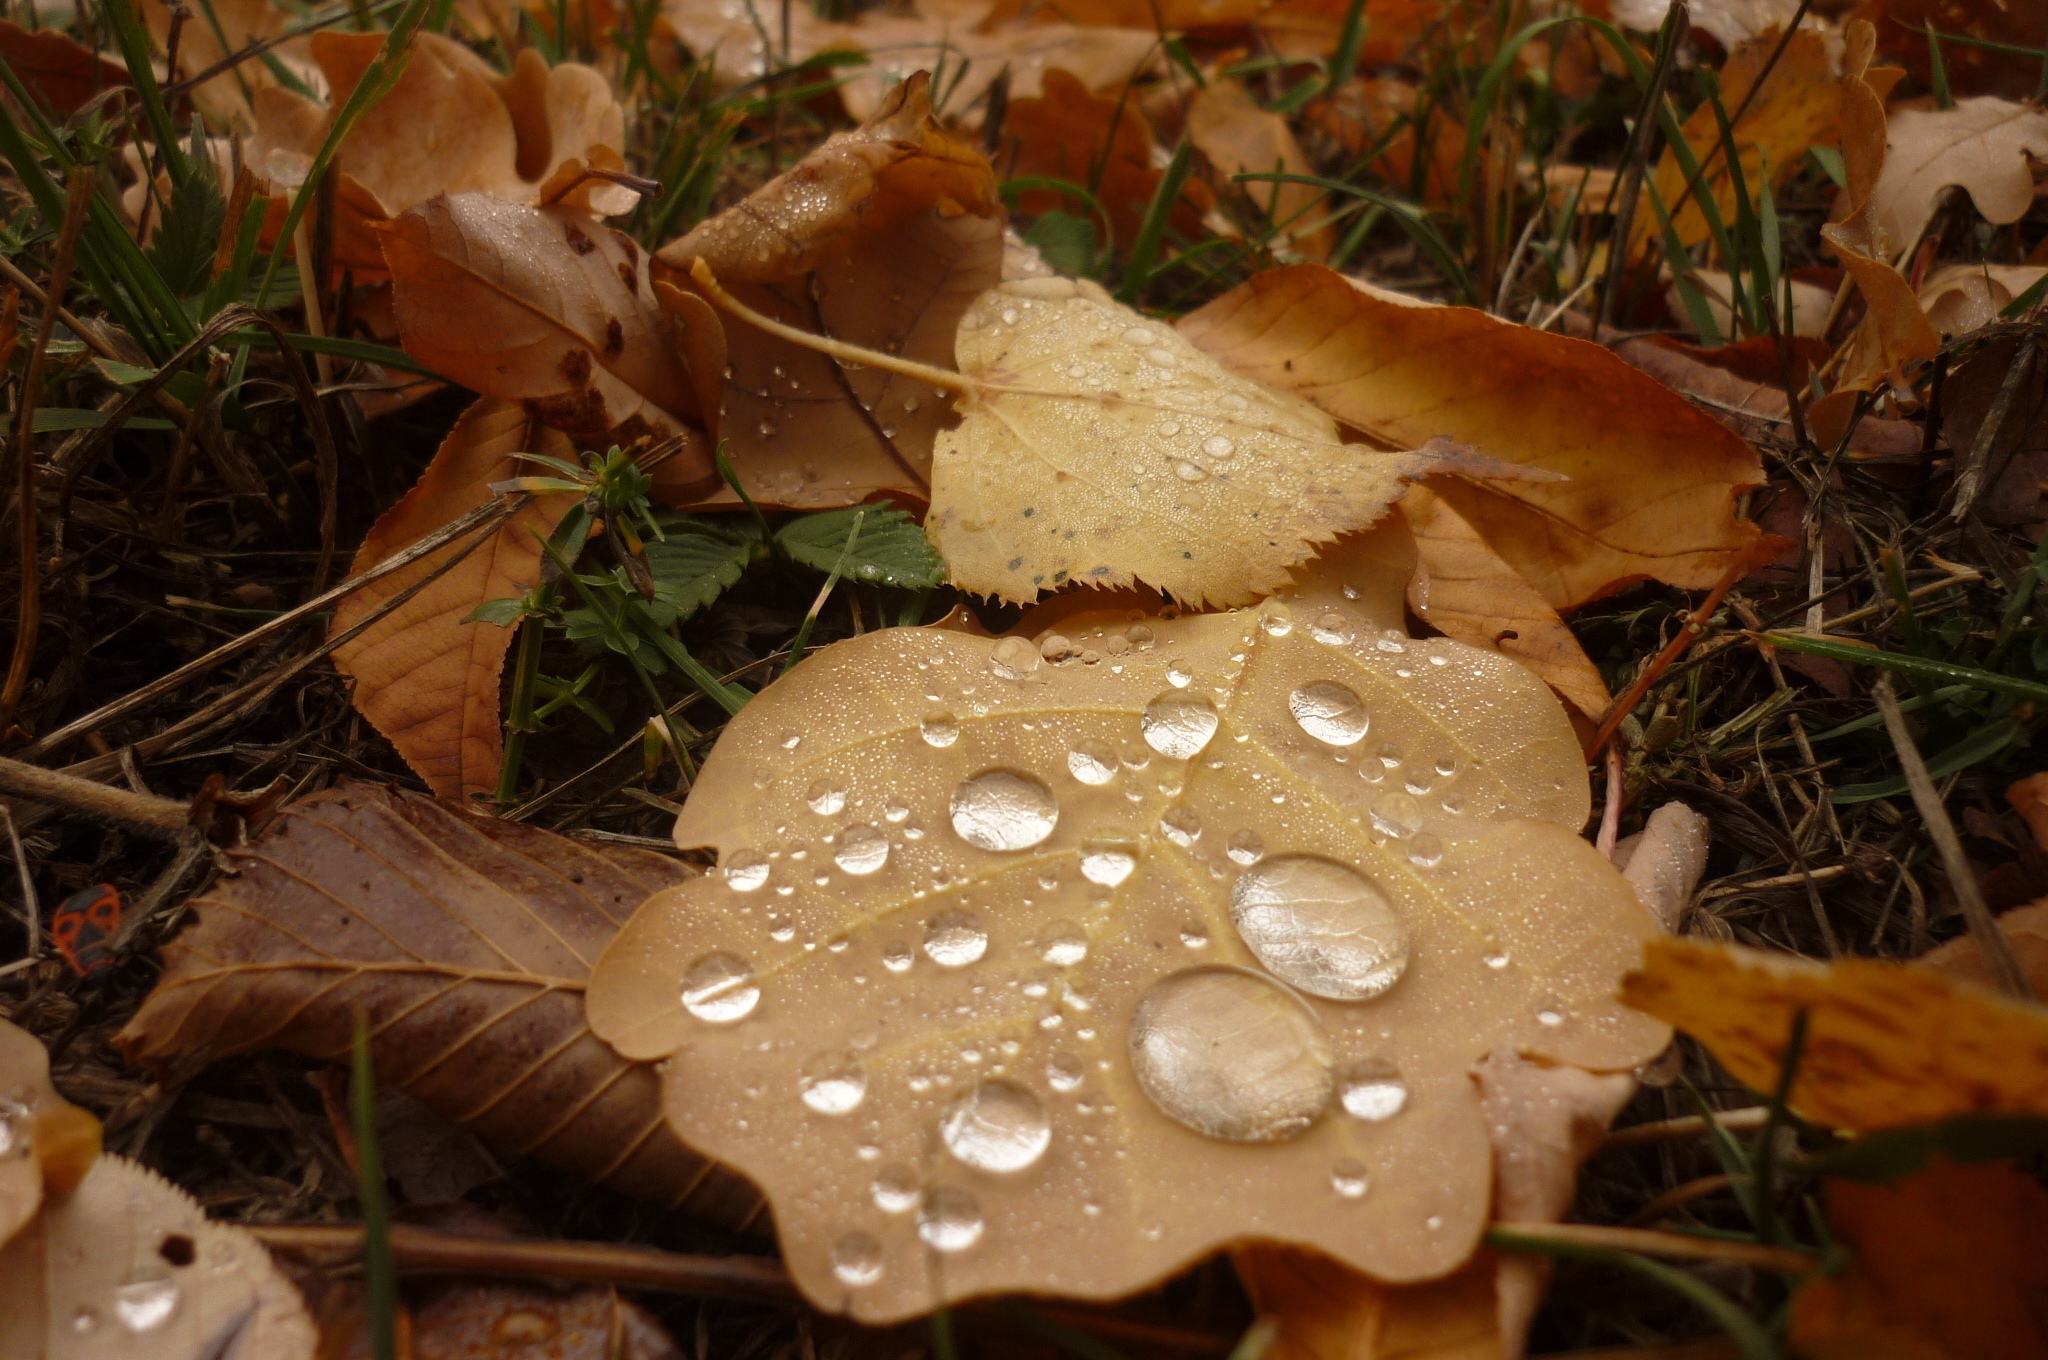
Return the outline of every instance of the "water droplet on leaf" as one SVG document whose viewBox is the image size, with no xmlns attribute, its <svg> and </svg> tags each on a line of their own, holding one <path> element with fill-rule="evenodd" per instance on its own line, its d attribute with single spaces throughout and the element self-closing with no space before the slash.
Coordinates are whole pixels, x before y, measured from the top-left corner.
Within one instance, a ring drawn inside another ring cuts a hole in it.
<svg viewBox="0 0 2048 1360">
<path fill-rule="evenodd" d="M 1269 859 L 1240 876 L 1232 889 L 1230 911 L 1236 931 L 1261 962 L 1279 978 L 1311 994 L 1339 1000 L 1364 1000 L 1381 995 L 1399 980 L 1408 962 L 1409 932 L 1384 895 L 1353 868 L 1316 856 L 1289 855 Z"/>
<path fill-rule="evenodd" d="M 984 1080 L 955 1100 L 941 1119 L 940 1136 L 948 1151 L 960 1161 L 979 1170 L 1001 1173 L 1020 1171 L 1040 1159 L 1051 1141 L 1050 1121 L 1037 1098 L 1021 1086 L 1002 1080 Z"/>
<path fill-rule="evenodd" d="M 1392 1117 L 1405 1107 L 1409 1091 L 1392 1062 L 1369 1059 L 1355 1064 L 1344 1073 L 1339 1084 L 1339 1100 L 1348 1114 L 1365 1122 L 1380 1122 Z"/>
<path fill-rule="evenodd" d="M 1349 687 L 1335 681 L 1322 681 L 1305 685 L 1293 691 L 1288 700 L 1289 709 L 1296 722 L 1310 736 L 1331 746 L 1350 747 L 1363 739 L 1370 727 L 1370 716 L 1361 698 Z"/>
<path fill-rule="evenodd" d="M 889 855 L 890 847 L 887 837 L 880 829 L 868 824 L 862 824 L 847 828 L 840 838 L 840 843 L 834 857 L 836 863 L 843 871 L 857 876 L 871 874 L 883 867 Z"/>
<path fill-rule="evenodd" d="M 1142 997 L 1132 1019 L 1129 1048 L 1140 1088 L 1164 1114 L 1207 1136 L 1235 1141 L 1279 1141 L 1308 1129 L 1328 1103 L 1333 1089 L 1331 1041 L 1316 1017 L 1298 997 L 1247 969 L 1206 966 L 1175 973 L 1154 983 Z"/>
<path fill-rule="evenodd" d="M 961 967 L 975 962 L 983 956 L 988 946 L 988 937 L 975 915 L 956 908 L 940 913 L 927 923 L 923 944 L 925 952 L 934 962 L 947 967 Z"/>
<path fill-rule="evenodd" d="M 849 1053 L 826 1052 L 816 1055 L 805 1064 L 799 1079 L 801 1099 L 807 1107 L 822 1114 L 841 1115 L 851 1112 L 863 1102 L 867 1088 L 867 1075 L 858 1061 Z"/>
<path fill-rule="evenodd" d="M 682 1005 L 692 1016 L 707 1023 L 726 1024 L 742 1019 L 754 1010 L 760 998 L 760 990 L 750 963 L 744 957 L 718 950 L 697 959 L 685 973 L 681 988 Z"/>
<path fill-rule="evenodd" d="M 833 1247 L 831 1261 L 835 1277 L 848 1286 L 860 1287 L 872 1284 L 881 1278 L 883 1271 L 883 1253 L 880 1244 L 869 1234 L 853 1231 L 841 1237 Z"/>
<path fill-rule="evenodd" d="M 918 1229 L 920 1237 L 930 1246 L 942 1252 L 954 1252 L 970 1248 L 983 1235 L 984 1223 L 978 1202 L 971 1193 L 958 1187 L 937 1186 L 925 1195 L 920 1206 Z"/>
<path fill-rule="evenodd" d="M 1018 772 L 1001 768 L 984 771 L 960 783 L 951 798 L 951 820 L 956 833 L 971 846 L 990 851 L 1018 851 L 1038 844 L 1051 835 L 1059 818 L 1059 806 L 1048 788 L 1035 778 Z"/>
<path fill-rule="evenodd" d="M 1221 721 L 1213 703 L 1206 696 L 1169 691 L 1159 695 L 1148 704 L 1141 717 L 1141 730 L 1146 743 L 1161 754 L 1173 759 L 1189 759 L 1201 752 L 1215 735 Z"/>
</svg>

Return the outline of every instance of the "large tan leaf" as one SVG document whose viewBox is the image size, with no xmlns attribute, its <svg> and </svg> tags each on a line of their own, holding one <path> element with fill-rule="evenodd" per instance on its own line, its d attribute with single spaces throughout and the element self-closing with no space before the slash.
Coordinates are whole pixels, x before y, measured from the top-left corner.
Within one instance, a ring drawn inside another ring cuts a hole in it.
<svg viewBox="0 0 2048 1360">
<path fill-rule="evenodd" d="M 685 447 L 661 468 L 664 487 L 692 486 L 715 476 L 692 370 L 703 366 L 697 347 L 714 337 L 689 335 L 690 317 L 674 318 L 655 301 L 646 261 L 631 239 L 569 208 L 538 208 L 476 193 L 435 197 L 379 229 L 394 285 L 393 304 L 403 345 L 410 355 L 447 378 L 489 397 L 518 402 L 586 450 L 642 438 L 686 437 Z M 677 344 L 692 345 L 687 365 Z"/>
<path fill-rule="evenodd" d="M 1980 215 L 1996 225 L 2017 221 L 2034 201 L 2034 179 L 2027 161 L 2048 159 L 2048 111 L 1995 97 L 1964 99 L 1948 110 L 1899 109 L 1890 116 L 1884 168 L 1872 192 L 1871 208 L 1880 228 L 1898 248 L 1910 243 L 1937 209 L 1946 186 L 1965 188 Z"/>
<path fill-rule="evenodd" d="M 686 867 L 658 855 L 587 844 L 524 825 L 477 816 L 395 789 L 347 785 L 295 803 L 251 846 L 226 852 L 237 871 L 192 901 L 193 925 L 163 949 L 164 976 L 119 1038 L 131 1061 L 155 1068 L 200 1054 L 213 1058 L 275 1046 L 326 1059 L 347 1055 L 357 1012 L 369 1015 L 377 1076 L 509 1151 L 527 1154 L 614 1187 L 732 1224 L 751 1220 L 759 1201 L 748 1188 L 687 1153 L 662 1124 L 652 1069 L 621 1060 L 585 1026 L 582 997 L 590 963 L 646 894 L 686 879 Z"/>
<path fill-rule="evenodd" d="M 1000 277 L 1004 214 L 989 165 L 976 149 L 944 132 L 931 117 L 928 75 L 921 73 L 902 84 L 866 125 L 828 140 L 790 171 L 658 252 L 660 276 L 685 289 L 691 265 L 701 257 L 723 283 L 755 309 L 801 330 L 930 364 L 952 367 L 954 329 L 971 301 Z M 751 327 L 728 327 L 730 378 L 725 388 L 724 428 L 739 475 L 757 501 L 802 508 L 854 504 L 887 490 L 926 498 L 933 437 L 953 415 L 945 393 L 880 368 L 847 369 L 827 357 Z M 737 500 L 721 488 L 713 500 Z"/>
<path fill-rule="evenodd" d="M 1467 1258 L 1487 1215 L 1488 1135 L 1467 1067 L 1500 1045 L 1601 1069 L 1629 1067 L 1656 1050 L 1666 1032 L 1612 1005 L 1614 979 L 1654 927 L 1617 873 L 1577 834 L 1589 805 L 1583 764 L 1563 712 L 1542 684 L 1504 657 L 1382 629 L 1345 603 L 1306 602 L 1169 620 L 1113 612 L 1071 617 L 1038 641 L 897 628 L 831 645 L 759 696 L 727 727 L 678 823 L 677 843 L 717 847 L 721 871 L 650 899 L 598 963 L 588 1007 L 593 1026 L 630 1058 L 663 1059 L 668 1118 L 692 1146 L 750 1176 L 769 1197 L 791 1272 L 814 1302 L 868 1320 L 898 1319 L 962 1297 L 1008 1289 L 1117 1297 L 1235 1239 L 1309 1245 L 1389 1281 L 1435 1278 Z"/>
<path fill-rule="evenodd" d="M 1484 1250 L 1455 1272 L 1441 1279 L 1406 1285 L 1385 1285 L 1322 1255 L 1297 1248 L 1254 1246 L 1233 1250 L 1232 1262 L 1258 1314 L 1278 1324 L 1269 1360 L 1503 1360 L 1495 1304 L 1495 1256 Z"/>
<path fill-rule="evenodd" d="M 541 542 L 575 500 L 567 494 L 535 497 L 450 570 L 332 653 L 336 667 L 356 681 L 352 701 L 439 796 L 460 800 L 495 788 L 503 750 L 499 708 L 500 676 L 514 630 L 464 619 L 484 600 L 522 595 L 540 580 Z M 537 473 L 537 466 L 514 456 L 525 451 L 574 460 L 574 446 L 514 403 L 484 397 L 468 409 L 445 438 L 419 483 L 377 521 L 356 553 L 350 574 L 361 572 L 494 497 L 489 483 Z M 330 632 L 340 634 L 441 567 L 464 546 L 457 543 L 348 596 L 337 609 Z"/>
<path fill-rule="evenodd" d="M 1760 530 L 1734 513 L 1736 496 L 1764 479 L 1755 451 L 1686 401 L 1599 346 L 1497 320 L 1474 309 L 1405 304 L 1366 292 L 1321 266 L 1299 265 L 1264 272 L 1180 321 L 1181 334 L 1230 368 L 1269 386 L 1298 393 L 1338 419 L 1393 447 L 1414 447 L 1440 435 L 1474 446 L 1482 454 L 1567 475 L 1566 482 L 1477 482 L 1444 478 L 1432 486 L 1554 609 L 1565 610 L 1644 578 L 1692 589 L 1710 585 L 1732 566 L 1763 553 Z"/>
</svg>

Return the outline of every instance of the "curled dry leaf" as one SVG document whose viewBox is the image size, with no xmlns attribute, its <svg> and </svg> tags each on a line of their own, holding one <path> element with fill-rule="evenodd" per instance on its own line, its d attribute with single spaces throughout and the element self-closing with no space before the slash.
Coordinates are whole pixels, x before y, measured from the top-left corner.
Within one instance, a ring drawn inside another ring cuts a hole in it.
<svg viewBox="0 0 2048 1360">
<path fill-rule="evenodd" d="M 192 1197 L 134 1161 L 111 1155 L 99 1158 L 70 1195 L 47 1203 L 38 1219 L 0 1250 L 0 1355 L 58 1360 L 312 1360 L 319 1340 L 316 1329 L 297 1292 L 257 1240 L 237 1226 L 209 1221 Z"/>
<path fill-rule="evenodd" d="M 1622 840 L 1613 859 L 1647 909 L 1665 932 L 1676 932 L 1705 868 L 1710 842 L 1711 825 L 1708 819 L 1681 802 L 1669 802 L 1652 811 L 1642 832 Z"/>
<path fill-rule="evenodd" d="M 394 282 L 393 307 L 406 353 L 443 376 L 485 396 L 516 402 L 584 449 L 681 436 L 685 446 L 657 471 L 657 492 L 674 494 L 714 478 L 699 389 L 723 356 L 714 317 L 666 313 L 655 299 L 647 262 L 631 239 L 569 208 L 534 208 L 481 193 L 436 197 L 378 229 Z"/>
<path fill-rule="evenodd" d="M 1569 481 L 1486 482 L 1444 477 L 1431 486 L 1550 606 L 1562 611 L 1637 581 L 1653 579 L 1686 588 L 1705 588 L 1737 562 L 1767 561 L 1774 552 L 1755 526 L 1735 514 L 1735 497 L 1764 479 L 1755 450 L 1679 397 L 1599 346 L 1502 322 L 1474 309 L 1418 305 L 1369 293 L 1321 266 L 1301 265 L 1267 271 L 1181 320 L 1181 333 L 1226 366 L 1272 387 L 1299 394 L 1336 418 L 1395 448 L 1447 435 L 1489 456 L 1564 474 Z"/>
<path fill-rule="evenodd" d="M 297 78 L 317 90 L 325 82 L 322 72 L 310 61 L 307 36 L 283 37 L 293 17 L 285 8 L 268 0 L 212 0 L 203 12 L 181 26 L 177 48 L 178 74 L 187 80 L 259 40 L 272 43 L 267 52 Z M 190 96 L 212 126 L 248 134 L 257 126 L 251 101 L 254 91 L 276 85 L 277 79 L 266 60 L 244 60 L 229 70 L 203 81 L 193 89 Z M 158 48 L 167 47 L 174 7 L 170 0 L 137 0 L 137 6 Z"/>
<path fill-rule="evenodd" d="M 1803 1007 L 1809 1014 L 1808 1035 L 1789 1101 L 1805 1118 L 1830 1126 L 1861 1130 L 1930 1122 L 1966 1112 L 2048 1115 L 2048 1011 L 1949 980 L 1932 971 L 1872 960 L 1842 958 L 1831 965 L 1735 946 L 1661 937 L 1647 947 L 1644 966 L 1624 979 L 1623 1000 L 1675 1025 L 1706 1045 L 1731 1073 L 1757 1091 L 1773 1091 L 1795 1013 Z"/>
<path fill-rule="evenodd" d="M 1940 267 L 1924 281 L 1919 291 L 1919 301 L 1930 322 L 1945 336 L 1952 337 L 1967 334 L 1997 322 L 2004 308 L 2048 274 L 2048 265 L 2002 265 L 1958 263 Z"/>
<path fill-rule="evenodd" d="M 930 114 L 929 76 L 921 73 L 902 84 L 866 125 L 828 140 L 796 167 L 658 252 L 658 275 L 684 290 L 691 265 L 701 257 L 723 284 L 756 310 L 802 330 L 921 362 L 951 367 L 955 325 L 972 300 L 1000 277 L 1004 213 L 988 163 L 977 150 L 940 129 Z M 933 437 L 952 416 L 945 393 L 881 368 L 850 370 L 820 354 L 751 327 L 728 329 L 730 373 L 724 396 L 724 425 L 736 469 L 753 497 L 766 503 L 805 508 L 855 504 L 884 491 L 927 497 Z M 712 500 L 737 500 L 723 490 Z"/>
<path fill-rule="evenodd" d="M 2006 800 L 2025 822 L 2038 847 L 2048 853 L 2048 770 L 2016 781 L 2008 787 L 2005 793 Z"/>
<path fill-rule="evenodd" d="M 356 1013 L 369 1015 L 378 1077 L 504 1148 L 708 1218 L 743 1225 L 758 1211 L 751 1190 L 686 1152 L 662 1123 L 652 1069 L 622 1061 L 585 1026 L 582 995 L 589 966 L 629 912 L 650 893 L 686 878 L 685 866 L 646 852 L 590 845 L 525 825 L 476 816 L 397 790 L 347 785 L 295 803 L 252 845 L 226 852 L 237 871 L 192 901 L 196 923 L 163 949 L 164 976 L 119 1038 L 130 1060 L 154 1069 L 197 1055 L 213 1058 L 275 1046 L 325 1059 L 348 1054 Z"/>
<path fill-rule="evenodd" d="M 1961 100 L 1948 110 L 1899 109 L 1889 117 L 1885 163 L 1872 193 L 1870 206 L 1877 225 L 1898 249 L 1917 238 L 1939 206 L 1946 187 L 1962 186 L 1983 218 L 1997 225 L 2017 221 L 2034 201 L 2034 180 L 2028 159 L 2048 160 L 2048 111 L 2002 99 L 1983 97 Z"/>
<path fill-rule="evenodd" d="M 1259 105 L 1235 82 L 1217 77 L 1194 96 L 1186 113 L 1186 134 L 1227 185 L 1238 174 L 1312 174 L 1315 170 L 1285 119 Z M 1305 184 L 1253 181 L 1238 186 L 1274 227 L 1273 244 L 1308 259 L 1323 260 L 1335 245 L 1335 233 L 1323 209 L 1324 191 Z"/>
<path fill-rule="evenodd" d="M 354 679 L 353 703 L 439 796 L 459 800 L 494 789 L 501 762 L 500 680 L 513 629 L 466 620 L 479 603 L 523 594 L 540 580 L 541 542 L 574 502 L 572 495 L 535 496 L 456 565 L 332 653 L 337 669 Z M 576 448 L 517 404 L 484 397 L 458 419 L 418 483 L 374 524 L 356 554 L 350 574 L 358 574 L 494 497 L 489 483 L 533 474 L 537 466 L 516 456 L 530 452 L 574 461 Z M 330 633 L 342 634 L 461 554 L 464 544 L 454 544 L 351 595 L 337 609 Z"/>
<path fill-rule="evenodd" d="M 1619 876 L 1576 833 L 1589 808 L 1584 768 L 1567 720 L 1546 688 L 1508 660 L 1442 640 L 1416 641 L 1348 607 L 1268 602 L 1263 610 L 1163 619 L 1121 613 L 1074 616 L 1040 642 L 896 628 L 833 644 L 759 696 L 726 729 L 677 825 L 677 843 L 718 848 L 721 871 L 649 900 L 598 963 L 588 1007 L 593 1025 L 628 1058 L 663 1059 L 666 1110 L 687 1143 L 751 1177 L 769 1196 L 791 1274 L 817 1304 L 877 1322 L 1006 1289 L 1117 1297 L 1238 1238 L 1304 1244 L 1389 1281 L 1437 1277 L 1467 1258 L 1485 1219 L 1490 1186 L 1486 1128 L 1467 1068 L 1498 1045 L 1598 1068 L 1628 1067 L 1657 1051 L 1667 1032 L 1610 1002 L 1615 977 L 1653 927 Z"/>
<path fill-rule="evenodd" d="M 63 1099 L 50 1082 L 47 1051 L 38 1039 L 10 1022 L 0 1019 L 0 1248 L 34 1219 L 47 1194 L 58 1197 L 70 1194 L 91 1168 L 101 1149 L 101 1128 L 95 1116 Z"/>
</svg>

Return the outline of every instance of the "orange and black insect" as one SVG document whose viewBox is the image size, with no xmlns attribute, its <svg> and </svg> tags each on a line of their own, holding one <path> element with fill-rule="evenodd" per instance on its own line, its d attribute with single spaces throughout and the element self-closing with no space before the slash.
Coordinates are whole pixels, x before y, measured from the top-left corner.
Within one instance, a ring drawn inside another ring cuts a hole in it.
<svg viewBox="0 0 2048 1360">
<path fill-rule="evenodd" d="M 57 907 L 50 924 L 51 936 L 58 950 L 72 970 L 84 978 L 99 970 L 114 967 L 116 960 L 111 951 L 111 943 L 121 924 L 122 908 L 120 894 L 112 884 L 100 883 L 76 892 Z"/>
</svg>

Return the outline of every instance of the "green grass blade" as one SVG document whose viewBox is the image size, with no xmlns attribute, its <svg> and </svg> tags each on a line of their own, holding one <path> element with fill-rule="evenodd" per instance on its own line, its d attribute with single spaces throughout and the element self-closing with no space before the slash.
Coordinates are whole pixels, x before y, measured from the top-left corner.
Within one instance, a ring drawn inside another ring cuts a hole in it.
<svg viewBox="0 0 2048 1360">
<path fill-rule="evenodd" d="M 1124 277 L 1117 292 L 1118 299 L 1128 305 L 1134 304 L 1153 276 L 1168 220 L 1194 164 L 1194 147 L 1184 139 L 1176 148 L 1148 207 L 1126 260 Z"/>
<path fill-rule="evenodd" d="M 390 1241 L 391 1216 L 375 1113 L 374 1077 L 368 1016 L 359 1013 L 356 1019 L 350 1092 L 351 1115 L 356 1144 L 360 1204 L 364 1229 L 363 1262 L 371 1355 L 377 1360 L 397 1360 L 397 1271 Z"/>
<path fill-rule="evenodd" d="M 1758 640 L 1786 650 L 1827 658 L 1846 664 L 1880 668 L 1912 678 L 1925 678 L 1941 684 L 1963 685 L 1993 693 L 2004 694 L 2048 704 L 2048 684 L 1931 659 L 1900 654 L 1800 632 L 1770 631 L 1756 635 Z"/>
</svg>

